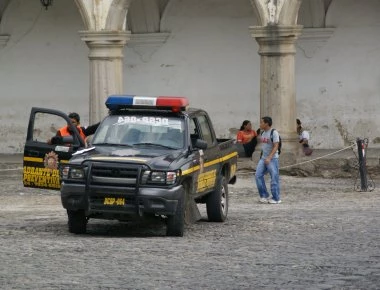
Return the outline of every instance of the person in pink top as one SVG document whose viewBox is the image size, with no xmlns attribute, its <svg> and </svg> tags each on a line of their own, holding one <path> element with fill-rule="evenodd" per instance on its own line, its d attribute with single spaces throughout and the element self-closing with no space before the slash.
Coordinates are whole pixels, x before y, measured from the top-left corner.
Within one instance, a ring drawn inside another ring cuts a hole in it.
<svg viewBox="0 0 380 290">
<path fill-rule="evenodd" d="M 246 157 L 251 157 L 254 151 L 257 144 L 257 132 L 253 130 L 252 131 L 252 126 L 250 121 L 248 120 L 244 120 L 237 135 L 237 143 L 243 145 Z"/>
</svg>

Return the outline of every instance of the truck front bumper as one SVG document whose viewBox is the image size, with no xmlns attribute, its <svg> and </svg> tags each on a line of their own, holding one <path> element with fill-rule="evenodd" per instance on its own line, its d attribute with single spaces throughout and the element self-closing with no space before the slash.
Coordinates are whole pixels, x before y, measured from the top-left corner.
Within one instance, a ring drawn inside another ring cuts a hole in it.
<svg viewBox="0 0 380 290">
<path fill-rule="evenodd" d="M 172 215 L 176 212 L 178 201 L 184 193 L 182 185 L 177 186 L 170 188 L 153 188 L 143 187 L 132 190 L 116 188 L 112 188 L 99 186 L 86 190 L 85 184 L 77 184 L 63 183 L 61 189 L 61 199 L 63 207 L 69 210 L 74 210 L 85 209 L 88 215 L 99 213 L 125 215 L 143 215 L 144 213 L 162 215 Z M 115 200 L 115 203 L 106 202 L 106 200 Z"/>
</svg>

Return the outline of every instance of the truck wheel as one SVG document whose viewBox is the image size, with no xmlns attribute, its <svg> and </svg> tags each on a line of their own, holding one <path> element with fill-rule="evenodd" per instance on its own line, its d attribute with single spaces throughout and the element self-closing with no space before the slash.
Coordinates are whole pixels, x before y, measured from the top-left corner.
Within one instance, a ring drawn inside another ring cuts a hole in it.
<svg viewBox="0 0 380 290">
<path fill-rule="evenodd" d="M 81 234 L 86 233 L 87 220 L 85 214 L 84 210 L 79 210 L 75 211 L 71 210 L 67 210 L 68 218 L 68 225 L 69 231 L 70 233 Z"/>
<path fill-rule="evenodd" d="M 167 226 L 166 235 L 169 236 L 175 236 L 182 237 L 184 233 L 185 215 L 185 193 L 184 191 L 180 198 L 178 201 L 177 207 L 176 211 L 174 215 L 168 216 L 167 221 Z"/>
<path fill-rule="evenodd" d="M 215 190 L 211 192 L 208 196 L 206 203 L 207 214 L 209 221 L 216 222 L 223 222 L 226 220 L 228 211 L 228 186 L 225 177 L 221 176 L 218 180 Z"/>
</svg>

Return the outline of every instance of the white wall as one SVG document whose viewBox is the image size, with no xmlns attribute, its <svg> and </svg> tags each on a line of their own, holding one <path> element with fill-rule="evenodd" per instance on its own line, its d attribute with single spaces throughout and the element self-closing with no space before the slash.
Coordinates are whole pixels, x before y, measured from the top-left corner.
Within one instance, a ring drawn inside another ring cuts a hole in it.
<svg viewBox="0 0 380 290">
<path fill-rule="evenodd" d="M 2 19 L 0 33 L 12 35 L 5 48 L 0 48 L 0 119 L 2 124 L 0 138 L 0 153 L 22 153 L 26 134 L 28 118 L 32 106 L 58 109 L 66 112 L 76 111 L 81 115 L 84 122 L 88 119 L 89 79 L 88 59 L 87 58 L 88 50 L 86 44 L 79 37 L 78 30 L 83 30 L 83 25 L 78 11 L 73 1 L 58 0 L 53 2 L 53 6 L 46 11 L 41 5 L 40 1 L 21 0 L 17 1 L 11 1 Z"/>
<path fill-rule="evenodd" d="M 244 119 L 252 120 L 254 127 L 258 126 L 259 116 L 259 93 L 260 59 L 257 53 L 258 45 L 249 33 L 248 27 L 256 24 L 250 2 L 245 0 L 171 0 L 162 20 L 162 30 L 170 31 L 171 35 L 165 44 L 155 51 L 148 60 L 144 59 L 130 47 L 126 47 L 124 64 L 125 72 L 125 93 L 144 95 L 183 95 L 189 97 L 192 106 L 205 108 L 211 115 L 219 137 L 226 136 L 238 128 Z M 6 47 L 0 49 L 0 116 L 2 124 L 0 138 L 0 153 L 22 153 L 29 113 L 32 106 L 56 108 L 65 112 L 76 111 L 82 116 L 82 124 L 87 125 L 89 88 L 88 49 L 79 37 L 78 31 L 83 29 L 82 21 L 73 1 L 55 0 L 52 7 L 45 12 L 38 1 L 20 0 L 10 2 L 0 25 L 0 33 L 7 33 L 12 36 Z M 315 148 L 343 148 L 346 140 L 362 136 L 380 140 L 380 130 L 377 125 L 380 120 L 378 115 L 380 84 L 379 54 L 380 48 L 379 28 L 380 24 L 380 2 L 375 0 L 334 0 L 327 14 L 327 25 L 336 27 L 334 35 L 311 56 L 306 57 L 299 48 L 296 59 L 297 105 L 298 116 L 311 131 Z"/>
<path fill-rule="evenodd" d="M 358 1 L 354 0 L 334 0 L 328 10 L 326 21 L 326 26 L 336 28 L 332 37 L 311 57 L 306 57 L 302 50 L 298 50 L 296 75 L 297 79 L 297 102 L 298 116 L 312 132 L 312 144 L 318 148 L 341 148 L 349 145 L 349 141 L 355 141 L 357 137 L 363 138 L 368 137 L 370 141 L 370 147 L 377 147 L 380 140 L 379 116 L 380 103 L 380 2 L 375 0 Z"/>
<path fill-rule="evenodd" d="M 205 108 L 209 113 L 219 136 L 229 136 L 231 127 L 234 133 L 244 119 L 250 119 L 257 127 L 259 122 L 259 94 L 260 68 L 257 42 L 250 36 L 248 27 L 255 24 L 252 6 L 249 1 L 241 0 L 227 0 L 211 1 L 199 0 L 183 1 L 175 0 L 170 2 L 162 22 L 162 29 L 170 31 L 171 35 L 165 44 L 154 53 L 149 62 L 144 62 L 133 49 L 127 48 L 126 52 L 125 89 L 128 93 L 152 95 L 180 95 L 187 96 L 190 100 L 191 106 Z"/>
</svg>

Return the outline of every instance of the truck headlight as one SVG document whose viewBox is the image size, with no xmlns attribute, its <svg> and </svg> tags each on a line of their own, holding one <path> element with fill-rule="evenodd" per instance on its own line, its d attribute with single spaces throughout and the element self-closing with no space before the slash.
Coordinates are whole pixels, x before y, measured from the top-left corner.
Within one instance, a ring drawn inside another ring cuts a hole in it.
<svg viewBox="0 0 380 290">
<path fill-rule="evenodd" d="M 62 177 L 65 179 L 84 179 L 84 170 L 81 168 L 71 167 L 67 166 L 63 168 L 62 173 Z"/>
<path fill-rule="evenodd" d="M 177 179 L 177 177 L 179 173 L 175 171 L 150 171 L 146 170 L 143 174 L 141 182 L 143 184 L 153 184 L 168 185 L 172 185 L 176 183 Z"/>
</svg>

